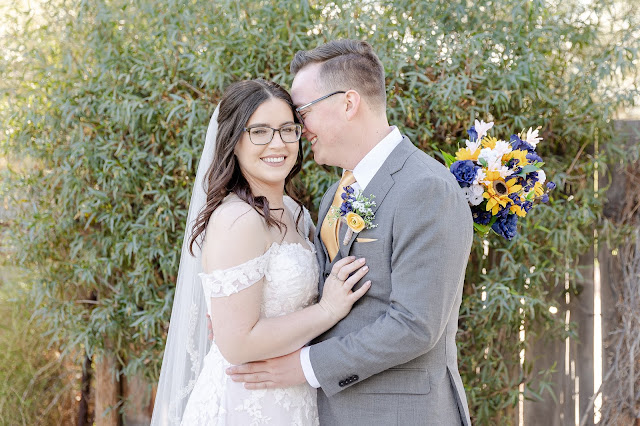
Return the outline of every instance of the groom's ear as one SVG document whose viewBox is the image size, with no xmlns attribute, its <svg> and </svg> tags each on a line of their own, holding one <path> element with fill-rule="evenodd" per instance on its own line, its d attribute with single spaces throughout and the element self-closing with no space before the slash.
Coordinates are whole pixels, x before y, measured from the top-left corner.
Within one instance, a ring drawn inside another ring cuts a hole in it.
<svg viewBox="0 0 640 426">
<path fill-rule="evenodd" d="M 354 90 L 350 90 L 345 93 L 345 109 L 346 119 L 349 121 L 353 120 L 356 116 L 361 106 L 361 98 L 358 92 Z"/>
</svg>

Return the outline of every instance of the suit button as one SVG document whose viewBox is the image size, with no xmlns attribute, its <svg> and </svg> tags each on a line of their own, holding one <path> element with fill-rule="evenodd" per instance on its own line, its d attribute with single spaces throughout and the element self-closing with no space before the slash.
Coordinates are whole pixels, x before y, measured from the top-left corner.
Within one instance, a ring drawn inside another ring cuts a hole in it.
<svg viewBox="0 0 640 426">
<path fill-rule="evenodd" d="M 344 387 L 345 385 L 345 381 L 340 381 L 339 384 L 340 387 Z"/>
<path fill-rule="evenodd" d="M 324 277 L 325 279 L 329 277 L 330 275 L 330 273 L 324 273 Z"/>
<path fill-rule="evenodd" d="M 354 375 L 353 377 L 352 375 L 353 380 L 355 381 L 359 380 L 359 376 L 358 375 Z"/>
</svg>

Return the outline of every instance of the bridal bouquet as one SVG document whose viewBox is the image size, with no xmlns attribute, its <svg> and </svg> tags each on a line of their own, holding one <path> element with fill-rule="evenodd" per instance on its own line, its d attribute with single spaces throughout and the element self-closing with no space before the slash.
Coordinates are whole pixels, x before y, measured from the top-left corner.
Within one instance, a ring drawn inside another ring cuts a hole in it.
<svg viewBox="0 0 640 426">
<path fill-rule="evenodd" d="M 517 233 L 517 223 L 519 218 L 524 218 L 537 202 L 549 202 L 548 192 L 556 187 L 553 182 L 546 182 L 546 176 L 542 168 L 544 164 L 542 159 L 536 152 L 536 147 L 542 139 L 538 133 L 538 129 L 525 131 L 518 135 L 512 135 L 509 142 L 497 139 L 486 134 L 495 124 L 476 120 L 474 124 L 468 131 L 469 138 L 466 142 L 466 147 L 459 149 L 454 156 L 443 152 L 445 163 L 457 180 L 471 208 L 475 231 L 485 234 L 491 230 L 510 241 Z"/>
</svg>

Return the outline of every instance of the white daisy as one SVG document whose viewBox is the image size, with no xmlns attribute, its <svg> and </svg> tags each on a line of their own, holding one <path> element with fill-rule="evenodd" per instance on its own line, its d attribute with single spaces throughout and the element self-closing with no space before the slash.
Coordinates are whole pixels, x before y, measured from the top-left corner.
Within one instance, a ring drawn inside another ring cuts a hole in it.
<svg viewBox="0 0 640 426">
<path fill-rule="evenodd" d="M 500 140 L 498 141 L 497 141 L 494 149 L 499 155 L 501 157 L 506 154 L 510 153 L 512 150 L 511 146 L 508 142 Z"/>
<path fill-rule="evenodd" d="M 480 153 L 478 159 L 479 160 L 484 160 L 489 164 L 494 164 L 499 159 L 501 159 L 502 155 L 498 152 L 490 148 L 483 148 Z"/>
<path fill-rule="evenodd" d="M 476 185 L 480 186 L 481 185 L 477 185 L 486 178 L 486 174 L 482 168 L 478 169 L 475 177 L 473 182 L 471 183 L 475 186 Z"/>
<path fill-rule="evenodd" d="M 473 184 L 473 185 L 469 187 L 469 191 L 470 195 L 475 196 L 480 195 L 481 197 L 484 192 L 484 187 L 481 185 L 477 184 Z"/>
</svg>

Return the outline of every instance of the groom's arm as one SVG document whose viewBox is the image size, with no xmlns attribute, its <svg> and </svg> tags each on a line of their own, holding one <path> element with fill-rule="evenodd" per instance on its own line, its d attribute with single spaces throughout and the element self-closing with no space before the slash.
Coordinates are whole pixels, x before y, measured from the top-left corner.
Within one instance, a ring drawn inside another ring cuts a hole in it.
<svg viewBox="0 0 640 426">
<path fill-rule="evenodd" d="M 473 234 L 471 212 L 457 184 L 438 177 L 432 176 L 417 180 L 404 188 L 403 204 L 398 206 L 394 218 L 390 305 L 386 312 L 374 322 L 357 331 L 342 337 L 332 338 L 310 347 L 311 373 L 301 361 L 299 351 L 283 357 L 231 367 L 226 371 L 235 382 L 244 382 L 247 389 L 258 389 L 284 387 L 304 383 L 311 374 L 316 376 L 325 393 L 330 396 L 348 387 L 340 387 L 338 382 L 357 373 L 359 382 L 373 375 L 411 360 L 429 351 L 441 337 L 453 308 L 457 306 L 458 287 L 462 283 Z"/>
<path fill-rule="evenodd" d="M 469 207 L 456 183 L 442 177 L 430 176 L 412 182 L 403 188 L 402 204 L 397 207 L 394 217 L 392 234 L 393 238 L 391 260 L 391 285 L 390 304 L 386 312 L 374 322 L 345 336 L 331 338 L 310 347 L 309 354 L 312 368 L 324 392 L 329 396 L 349 387 L 338 384 L 345 379 L 357 375 L 360 381 L 390 368 L 407 362 L 431 350 L 441 337 L 447 325 L 452 309 L 459 307 L 458 293 L 463 280 L 473 234 L 472 220 Z"/>
</svg>

